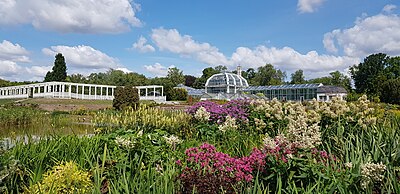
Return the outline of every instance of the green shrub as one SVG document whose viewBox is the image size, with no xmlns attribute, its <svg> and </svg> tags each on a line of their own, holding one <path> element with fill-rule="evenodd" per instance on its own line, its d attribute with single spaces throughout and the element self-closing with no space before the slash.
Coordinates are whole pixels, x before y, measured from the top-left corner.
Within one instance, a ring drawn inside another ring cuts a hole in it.
<svg viewBox="0 0 400 194">
<path fill-rule="evenodd" d="M 66 162 L 61 164 L 57 166 L 54 166 L 52 170 L 46 173 L 42 181 L 30 187 L 27 191 L 27 193 L 88 193 L 92 192 L 93 188 L 93 184 L 90 178 L 90 173 L 80 170 L 74 162 L 70 161 L 71 162 Z"/>
<path fill-rule="evenodd" d="M 186 101 L 188 97 L 188 94 L 186 89 L 180 88 L 174 88 L 170 90 L 167 94 L 168 97 L 169 95 L 169 100 L 176 101 Z"/>
<path fill-rule="evenodd" d="M 135 110 L 139 103 L 139 98 L 138 89 L 130 86 L 125 86 L 127 87 L 117 87 L 115 90 L 114 98 L 113 103 L 113 107 L 118 110 L 121 110 L 127 107 L 133 107 Z"/>
</svg>

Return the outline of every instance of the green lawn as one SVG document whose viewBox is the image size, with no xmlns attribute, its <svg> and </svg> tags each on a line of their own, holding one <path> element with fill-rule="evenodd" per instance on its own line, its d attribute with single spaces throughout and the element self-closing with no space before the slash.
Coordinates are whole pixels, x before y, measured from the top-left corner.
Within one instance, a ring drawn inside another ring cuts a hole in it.
<svg viewBox="0 0 400 194">
<path fill-rule="evenodd" d="M 0 105 L 2 105 L 14 102 L 15 101 L 17 100 L 14 99 L 0 99 Z"/>
</svg>

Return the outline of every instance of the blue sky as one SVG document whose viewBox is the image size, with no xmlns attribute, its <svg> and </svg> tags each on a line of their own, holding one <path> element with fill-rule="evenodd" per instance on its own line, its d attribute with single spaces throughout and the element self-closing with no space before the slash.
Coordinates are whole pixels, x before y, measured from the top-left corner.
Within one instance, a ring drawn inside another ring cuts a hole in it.
<svg viewBox="0 0 400 194">
<path fill-rule="evenodd" d="M 177 67 L 187 74 L 199 76 L 205 67 L 220 65 L 226 65 L 231 71 L 239 64 L 245 69 L 250 67 L 256 68 L 269 63 L 282 70 L 286 71 L 288 76 L 297 69 L 303 69 L 308 79 L 326 75 L 336 70 L 346 73 L 349 66 L 356 64 L 372 53 L 383 52 L 393 56 L 400 55 L 400 30 L 399 1 L 391 0 L 291 0 L 272 1 L 258 0 L 248 1 L 242 0 L 220 1 L 204 0 L 200 1 L 174 0 L 167 1 L 155 0 L 99 0 L 93 1 L 83 0 L 56 1 L 52 0 L 0 0 L 0 78 L 11 80 L 42 80 L 46 72 L 52 68 L 55 53 L 62 52 L 66 59 L 69 74 L 78 73 L 86 75 L 92 72 L 104 72 L 110 68 L 141 73 L 149 77 L 165 76 L 169 67 Z"/>
</svg>

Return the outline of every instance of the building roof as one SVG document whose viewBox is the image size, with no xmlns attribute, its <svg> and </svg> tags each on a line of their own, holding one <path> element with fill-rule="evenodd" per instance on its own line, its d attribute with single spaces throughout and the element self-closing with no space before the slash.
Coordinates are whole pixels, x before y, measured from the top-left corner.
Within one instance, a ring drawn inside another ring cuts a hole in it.
<svg viewBox="0 0 400 194">
<path fill-rule="evenodd" d="M 315 88 L 315 89 L 320 87 L 324 85 L 320 84 L 288 84 L 286 85 L 278 85 L 260 86 L 251 86 L 243 89 L 243 91 L 253 91 L 270 90 L 287 89 L 302 89 Z"/>
<path fill-rule="evenodd" d="M 317 88 L 317 93 L 347 93 L 347 90 L 342 87 L 337 86 L 325 85 L 327 86 L 322 86 Z"/>
<path fill-rule="evenodd" d="M 228 86 L 247 87 L 249 86 L 247 80 L 241 76 L 236 74 L 224 72 L 224 73 L 215 74 L 210 77 L 207 81 L 205 85 L 207 87 L 213 87 Z"/>
<path fill-rule="evenodd" d="M 203 95 L 204 91 L 204 89 L 197 89 L 187 86 L 186 86 L 182 84 L 178 84 L 178 86 L 173 88 L 179 88 L 187 90 L 188 94 L 188 95 L 193 96 L 199 96 Z"/>
</svg>

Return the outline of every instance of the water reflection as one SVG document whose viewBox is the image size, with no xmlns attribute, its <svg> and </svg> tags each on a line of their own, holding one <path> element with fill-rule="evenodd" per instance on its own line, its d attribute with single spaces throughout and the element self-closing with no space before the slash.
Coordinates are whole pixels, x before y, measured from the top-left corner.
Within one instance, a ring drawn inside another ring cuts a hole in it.
<svg viewBox="0 0 400 194">
<path fill-rule="evenodd" d="M 26 144 L 32 142 L 36 142 L 40 140 L 46 139 L 58 136 L 71 135 L 85 136 L 89 136 L 89 137 L 94 135 L 94 127 L 89 123 L 65 123 L 61 125 L 59 124 L 56 125 L 52 124 L 39 124 L 23 126 L 4 126 L 0 127 L 0 137 L 2 146 L 6 149 L 14 147 L 17 142 L 22 142 Z"/>
</svg>

